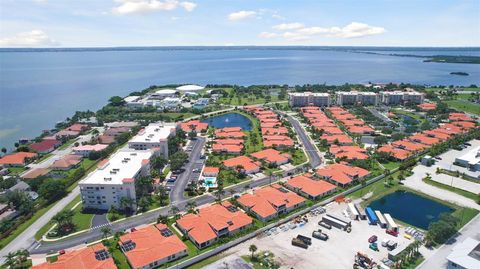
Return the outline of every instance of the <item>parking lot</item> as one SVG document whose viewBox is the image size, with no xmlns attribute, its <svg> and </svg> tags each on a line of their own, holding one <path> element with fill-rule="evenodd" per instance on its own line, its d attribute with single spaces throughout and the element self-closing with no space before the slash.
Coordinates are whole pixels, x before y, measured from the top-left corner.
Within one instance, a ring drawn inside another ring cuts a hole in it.
<svg viewBox="0 0 480 269">
<path fill-rule="evenodd" d="M 309 215 L 307 224 L 293 229 L 280 229 L 280 227 L 270 235 L 262 235 L 256 238 L 247 241 L 233 248 L 231 252 L 237 252 L 236 255 L 247 255 L 249 246 L 254 243 L 261 250 L 268 250 L 274 253 L 276 258 L 282 264 L 282 268 L 352 268 L 354 261 L 354 257 L 357 252 L 361 252 L 372 258 L 378 263 L 384 258 L 388 256 L 388 250 L 380 244 L 385 239 L 394 240 L 399 246 L 411 243 L 412 241 L 403 237 L 404 231 L 403 227 L 400 227 L 400 235 L 395 237 L 385 233 L 385 229 L 375 226 L 369 225 L 367 220 L 356 221 L 352 221 L 352 231 L 349 233 L 333 227 L 329 230 L 317 225 L 324 214 L 315 216 Z M 311 237 L 313 231 L 320 229 L 330 237 L 327 241 L 321 241 L 312 237 L 312 245 L 305 249 L 291 245 L 291 240 L 299 234 L 306 236 Z M 340 204 L 332 203 L 325 207 L 328 213 L 340 216 L 347 206 L 345 203 Z M 369 248 L 368 239 L 375 234 L 378 238 L 378 245 L 379 251 L 374 251 Z"/>
<path fill-rule="evenodd" d="M 460 151 L 458 150 L 452 149 L 438 156 L 441 158 L 435 161 L 435 165 L 444 169 L 452 171 L 459 171 L 460 173 L 464 173 L 472 177 L 480 177 L 480 171 L 472 171 L 464 167 L 452 164 L 455 162 L 455 158 L 459 157 L 464 155 L 470 151 L 480 146 L 480 140 L 473 140 L 469 141 L 470 146 L 466 147 Z"/>
</svg>

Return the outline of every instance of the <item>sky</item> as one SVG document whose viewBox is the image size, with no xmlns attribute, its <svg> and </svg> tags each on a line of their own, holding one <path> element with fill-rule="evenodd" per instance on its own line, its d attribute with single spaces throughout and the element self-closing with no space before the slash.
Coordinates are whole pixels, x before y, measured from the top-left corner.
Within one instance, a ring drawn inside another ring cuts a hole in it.
<svg viewBox="0 0 480 269">
<path fill-rule="evenodd" d="M 233 46 L 256 45 L 260 46 L 275 45 L 283 46 L 294 45 L 317 46 L 391 46 L 480 47 L 480 0 L 289 0 L 113 0 L 0 0 L 0 47 L 100 47 L 123 46 Z"/>
</svg>

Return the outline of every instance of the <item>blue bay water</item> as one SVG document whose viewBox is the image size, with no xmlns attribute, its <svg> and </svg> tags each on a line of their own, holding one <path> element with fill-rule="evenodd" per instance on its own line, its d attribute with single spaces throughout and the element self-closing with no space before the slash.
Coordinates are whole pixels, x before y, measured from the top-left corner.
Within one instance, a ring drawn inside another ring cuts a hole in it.
<svg viewBox="0 0 480 269">
<path fill-rule="evenodd" d="M 20 51 L 0 50 L 0 146 L 12 147 L 14 142 L 21 137 L 34 138 L 41 130 L 52 128 L 57 121 L 63 120 L 78 110 L 95 110 L 103 106 L 112 95 L 124 96 L 133 91 L 140 90 L 155 84 L 180 83 L 211 84 L 218 83 L 246 85 L 257 84 L 291 84 L 321 83 L 334 84 L 376 82 L 404 82 L 435 85 L 461 85 L 480 84 L 480 65 L 456 64 L 424 63 L 421 58 L 399 57 L 348 52 L 340 50 L 324 49 L 274 49 L 249 47 L 251 48 L 207 49 L 154 49 L 124 50 Z M 479 49 L 456 50 L 440 50 L 442 55 L 479 55 Z M 467 72 L 471 76 L 455 76 L 448 74 L 453 71 Z M 435 50 L 429 53 L 423 49 L 416 53 L 406 53 L 425 55 L 438 54 Z"/>
</svg>

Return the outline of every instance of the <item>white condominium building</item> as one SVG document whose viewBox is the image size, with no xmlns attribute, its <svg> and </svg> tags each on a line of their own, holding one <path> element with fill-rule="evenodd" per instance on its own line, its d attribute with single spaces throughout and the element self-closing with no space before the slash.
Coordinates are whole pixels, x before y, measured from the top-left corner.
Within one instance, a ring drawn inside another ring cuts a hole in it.
<svg viewBox="0 0 480 269">
<path fill-rule="evenodd" d="M 414 103 L 416 104 L 420 104 L 424 102 L 424 94 L 422 93 L 417 92 L 413 91 L 406 92 L 400 91 L 386 91 L 381 93 L 381 102 L 387 105 L 393 105 L 402 104 L 406 102 Z"/>
<path fill-rule="evenodd" d="M 355 104 L 366 105 L 377 105 L 378 103 L 378 96 L 376 93 L 372 92 L 364 92 L 353 91 L 349 92 L 337 92 L 336 95 L 336 103 L 339 105 L 351 105 Z"/>
<path fill-rule="evenodd" d="M 129 147 L 133 149 L 139 150 L 143 150 L 155 148 L 158 148 L 159 154 L 168 159 L 168 138 L 175 135 L 176 125 L 175 123 L 161 123 L 153 123 L 147 126 L 143 129 L 139 131 L 139 133 L 128 142 Z"/>
<path fill-rule="evenodd" d="M 101 164 L 95 171 L 91 173 L 84 179 L 79 182 L 80 190 L 83 204 L 85 208 L 89 208 L 107 210 L 113 205 L 118 208 L 122 208 L 127 205 L 121 203 L 123 197 L 129 198 L 133 202 L 130 206 L 135 210 L 136 206 L 135 203 L 136 199 L 135 182 L 140 176 L 147 176 L 150 172 L 150 159 L 155 151 L 153 150 L 136 151 L 132 150 L 124 150 L 116 153 L 106 162 Z"/>
<path fill-rule="evenodd" d="M 329 93 L 323 93 L 301 92 L 295 92 L 293 93 L 289 93 L 289 100 L 290 106 L 295 107 L 313 106 L 324 107 L 330 106 L 331 102 Z"/>
</svg>

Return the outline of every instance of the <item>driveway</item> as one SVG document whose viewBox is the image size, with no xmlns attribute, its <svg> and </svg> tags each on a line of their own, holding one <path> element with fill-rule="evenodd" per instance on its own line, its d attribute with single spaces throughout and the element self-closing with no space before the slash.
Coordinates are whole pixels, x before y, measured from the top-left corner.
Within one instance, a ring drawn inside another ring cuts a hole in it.
<svg viewBox="0 0 480 269">
<path fill-rule="evenodd" d="M 480 206 L 474 201 L 458 194 L 436 187 L 423 182 L 422 180 L 428 172 L 433 176 L 437 176 L 427 167 L 422 165 L 418 165 L 413 168 L 413 175 L 409 176 L 403 182 L 406 186 L 411 188 L 415 190 L 426 194 L 461 206 L 468 207 L 480 210 Z"/>
</svg>

